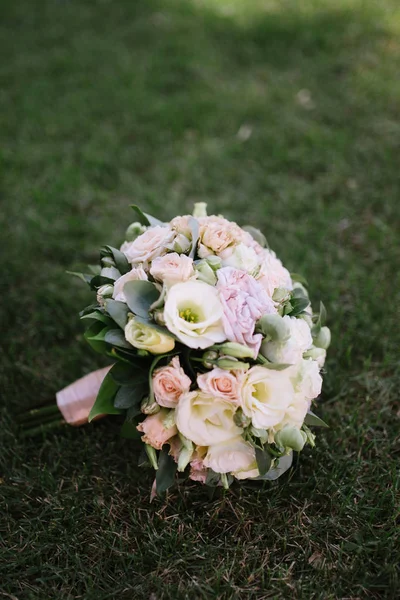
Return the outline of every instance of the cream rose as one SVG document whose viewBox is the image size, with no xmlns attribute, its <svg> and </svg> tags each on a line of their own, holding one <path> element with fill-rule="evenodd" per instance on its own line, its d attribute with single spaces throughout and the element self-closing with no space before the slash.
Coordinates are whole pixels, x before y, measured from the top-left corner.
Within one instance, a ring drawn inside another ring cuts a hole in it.
<svg viewBox="0 0 400 600">
<path fill-rule="evenodd" d="M 238 403 L 240 396 L 241 386 L 244 376 L 243 372 L 238 370 L 232 372 L 216 367 L 210 371 L 197 376 L 197 383 L 201 391 L 209 395 L 216 396 L 231 402 Z"/>
<path fill-rule="evenodd" d="M 161 409 L 158 413 L 148 416 L 137 426 L 137 430 L 144 433 L 142 440 L 145 443 L 150 445 L 156 449 L 161 449 L 164 444 L 171 438 L 177 434 L 177 427 L 174 425 L 168 428 L 165 427 L 164 423 L 169 411 L 166 409 Z"/>
<path fill-rule="evenodd" d="M 190 281 L 183 283 L 178 283 L 170 288 L 167 292 L 163 316 L 168 330 L 175 335 L 184 344 L 189 347 L 202 349 L 226 339 L 222 322 L 222 315 L 223 311 L 218 292 L 215 288 L 203 282 L 197 281 Z"/>
<path fill-rule="evenodd" d="M 139 263 L 146 263 L 166 253 L 168 249 L 168 245 L 171 244 L 176 234 L 169 226 L 156 226 L 148 229 L 131 243 L 125 243 L 122 250 L 130 263 L 132 264 Z"/>
<path fill-rule="evenodd" d="M 235 425 L 233 418 L 236 408 L 233 403 L 204 393 L 200 391 L 194 391 L 181 396 L 175 412 L 176 424 L 180 433 L 199 446 L 207 446 L 226 441 L 241 434 L 241 429 Z"/>
<path fill-rule="evenodd" d="M 261 266 L 260 270 L 257 276 L 257 280 L 259 281 L 270 297 L 272 297 L 275 289 L 281 287 L 290 290 L 294 287 L 288 270 L 283 266 L 281 261 L 277 258 L 275 253 L 269 250 L 263 249 L 263 251 L 259 258 Z"/>
<path fill-rule="evenodd" d="M 132 270 L 118 278 L 114 283 L 113 298 L 115 300 L 123 302 L 126 302 L 126 298 L 123 289 L 125 285 L 128 281 L 143 280 L 147 280 L 148 278 L 146 273 L 141 266 L 132 269 Z"/>
<path fill-rule="evenodd" d="M 167 366 L 156 369 L 153 374 L 153 380 L 152 380 L 154 396 L 158 404 L 164 407 L 171 408 L 175 408 L 181 395 L 189 391 L 191 384 L 191 380 L 185 373 L 180 364 L 179 357 L 175 356 Z"/>
<path fill-rule="evenodd" d="M 187 281 L 196 278 L 196 272 L 194 271 L 193 260 L 187 256 L 182 254 L 182 255 L 174 252 L 154 259 L 151 266 L 150 271 L 151 275 L 157 280 L 162 282 L 169 287 L 174 284 Z"/>
<path fill-rule="evenodd" d="M 289 369 L 279 371 L 270 369 L 260 366 L 256 366 L 249 369 L 245 376 L 242 388 L 241 401 L 241 407 L 245 415 L 252 419 L 253 426 L 258 429 L 270 429 L 280 424 L 284 420 L 287 409 L 295 400 L 295 391 L 290 376 Z"/>
<path fill-rule="evenodd" d="M 228 221 L 222 217 L 212 216 L 199 219 L 200 225 L 200 240 L 198 253 L 201 258 L 205 258 L 211 254 L 218 254 L 234 243 L 238 241 L 238 238 L 236 230 L 239 229 L 236 224 Z"/>
<path fill-rule="evenodd" d="M 170 336 L 161 332 L 155 328 L 147 325 L 139 321 L 134 317 L 130 319 L 125 327 L 125 338 L 131 345 L 139 349 L 146 350 L 154 354 L 162 354 L 168 352 L 174 348 L 175 344 L 175 340 Z"/>
<path fill-rule="evenodd" d="M 252 274 L 257 268 L 259 264 L 259 259 L 255 251 L 252 247 L 249 247 L 243 243 L 240 243 L 236 246 L 230 247 L 220 253 L 219 255 L 222 260 L 222 266 L 225 267 L 229 266 Z"/>
<path fill-rule="evenodd" d="M 245 441 L 240 435 L 236 437 L 223 443 L 210 446 L 204 461 L 204 465 L 217 473 L 230 473 L 238 479 L 245 479 L 259 476 L 254 447 L 250 443 Z"/>
<path fill-rule="evenodd" d="M 305 320 L 294 317 L 284 316 L 282 320 L 287 327 L 289 332 L 289 337 L 282 341 L 264 341 L 261 346 L 261 353 L 269 360 L 274 363 L 296 364 L 301 360 L 304 352 L 311 348 L 313 341 L 309 325 Z"/>
</svg>

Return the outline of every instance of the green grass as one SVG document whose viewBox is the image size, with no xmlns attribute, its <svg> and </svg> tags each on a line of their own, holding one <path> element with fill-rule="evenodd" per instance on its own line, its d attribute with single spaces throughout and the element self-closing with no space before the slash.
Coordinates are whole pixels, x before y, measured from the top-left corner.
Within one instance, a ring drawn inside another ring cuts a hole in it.
<svg viewBox="0 0 400 600">
<path fill-rule="evenodd" d="M 245 599 L 288 598 L 321 599 L 396 598 L 399 587 L 399 347 L 399 289 L 400 14 L 397 0 L 147 0 L 139 3 L 132 0 L 4 0 L 1 4 L 0 57 L 1 336 L 0 516 L 1 520 L 0 595 L 11 599 Z M 54 396 L 57 390 L 104 363 L 84 343 L 77 312 L 92 299 L 85 287 L 64 273 L 96 261 L 100 244 L 118 244 L 133 215 L 127 205 L 133 201 L 163 219 L 190 210 L 194 201 L 207 200 L 211 211 L 260 227 L 287 267 L 308 277 L 315 302 L 324 299 L 333 335 L 319 414 L 332 426 L 319 434 L 316 452 L 304 452 L 295 468 L 278 482 L 262 488 L 239 486 L 210 498 L 207 489 L 193 483 L 181 485 L 163 501 L 148 502 L 152 473 L 137 469 L 138 447 L 118 438 L 119 421 L 110 419 L 79 429 L 67 428 L 38 439 L 22 441 L 14 424 L 17 412 Z"/>
</svg>

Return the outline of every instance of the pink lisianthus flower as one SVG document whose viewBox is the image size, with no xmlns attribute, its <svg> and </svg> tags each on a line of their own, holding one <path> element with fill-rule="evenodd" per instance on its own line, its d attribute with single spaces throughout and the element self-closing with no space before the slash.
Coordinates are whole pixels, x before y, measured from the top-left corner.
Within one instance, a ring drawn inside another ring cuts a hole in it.
<svg viewBox="0 0 400 600">
<path fill-rule="evenodd" d="M 158 413 L 148 416 L 137 426 L 137 430 L 144 433 L 142 441 L 156 449 L 161 449 L 162 447 L 167 441 L 178 433 L 177 427 L 174 425 L 166 430 L 163 420 L 167 417 L 169 411 L 166 409 L 161 409 Z"/>
<path fill-rule="evenodd" d="M 254 352 L 254 357 L 258 355 L 262 339 L 261 334 L 254 334 L 255 323 L 265 314 L 276 313 L 275 305 L 263 287 L 253 277 L 242 271 L 229 267 L 225 267 L 218 270 L 217 275 L 218 279 L 217 286 L 223 308 L 223 315 L 222 320 L 226 336 L 229 341 L 236 342 L 250 347 Z"/>
</svg>

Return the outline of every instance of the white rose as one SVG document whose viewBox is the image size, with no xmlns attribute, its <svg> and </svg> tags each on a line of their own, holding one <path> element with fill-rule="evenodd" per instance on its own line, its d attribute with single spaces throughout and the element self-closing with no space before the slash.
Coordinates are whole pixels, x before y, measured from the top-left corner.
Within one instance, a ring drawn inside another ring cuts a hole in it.
<svg viewBox="0 0 400 600">
<path fill-rule="evenodd" d="M 177 427 L 180 433 L 199 446 L 207 446 L 223 442 L 240 435 L 242 430 L 234 424 L 233 418 L 236 408 L 233 403 L 204 393 L 199 391 L 194 391 L 181 396 L 175 412 L 175 418 Z"/>
<path fill-rule="evenodd" d="M 308 324 L 305 320 L 294 317 L 290 317 L 286 315 L 282 320 L 290 331 L 288 339 L 281 341 L 263 341 L 261 348 L 261 353 L 269 360 L 274 363 L 297 364 L 302 358 L 303 354 L 311 347 L 313 342 L 311 332 Z"/>
<path fill-rule="evenodd" d="M 263 251 L 259 258 L 261 262 L 261 267 L 256 279 L 261 283 L 271 298 L 272 297 L 274 290 L 279 287 L 291 290 L 293 286 L 289 271 L 283 266 L 281 261 L 277 258 L 275 253 L 269 250 L 263 249 Z"/>
<path fill-rule="evenodd" d="M 151 274 L 155 279 L 164 283 L 169 287 L 177 283 L 183 282 L 196 277 L 193 265 L 193 260 L 187 256 L 173 252 L 154 259 L 151 266 L 150 271 Z"/>
<path fill-rule="evenodd" d="M 241 407 L 244 413 L 247 417 L 251 418 L 253 426 L 258 429 L 269 429 L 278 425 L 284 420 L 287 409 L 295 400 L 295 391 L 290 376 L 289 369 L 279 371 L 270 369 L 260 366 L 254 366 L 246 373 L 242 387 L 241 402 Z"/>
<path fill-rule="evenodd" d="M 240 436 L 222 443 L 211 445 L 208 449 L 207 455 L 204 459 L 204 465 L 217 473 L 230 473 L 238 479 L 245 479 L 259 476 L 259 471 L 257 465 L 254 447 Z"/>
<path fill-rule="evenodd" d="M 168 249 L 168 245 L 172 242 L 176 234 L 169 226 L 156 226 L 148 229 L 141 235 L 136 238 L 133 242 L 129 243 L 125 242 L 121 248 L 130 263 L 146 263 L 166 253 Z"/>
<path fill-rule="evenodd" d="M 164 318 L 166 326 L 182 343 L 191 348 L 205 348 L 216 343 L 220 343 L 226 339 L 222 322 L 223 310 L 218 291 L 213 287 L 203 282 L 197 281 L 189 281 L 182 283 L 178 283 L 170 288 L 167 293 L 164 309 Z"/>
<path fill-rule="evenodd" d="M 174 348 L 175 344 L 175 340 L 171 337 L 161 332 L 155 328 L 147 325 L 133 318 L 131 318 L 125 327 L 125 338 L 131 345 L 139 349 L 146 350 L 154 354 L 163 354 L 168 352 Z"/>
<path fill-rule="evenodd" d="M 220 253 L 219 255 L 222 260 L 222 266 L 224 267 L 228 266 L 251 273 L 255 271 L 259 264 L 259 259 L 254 249 L 242 243 L 241 243 L 234 247 L 230 247 Z"/>
<path fill-rule="evenodd" d="M 114 284 L 113 299 L 122 302 L 126 302 L 126 298 L 123 289 L 125 285 L 128 281 L 143 280 L 147 280 L 148 278 L 146 273 L 142 267 L 134 268 L 130 271 L 117 279 Z"/>
</svg>

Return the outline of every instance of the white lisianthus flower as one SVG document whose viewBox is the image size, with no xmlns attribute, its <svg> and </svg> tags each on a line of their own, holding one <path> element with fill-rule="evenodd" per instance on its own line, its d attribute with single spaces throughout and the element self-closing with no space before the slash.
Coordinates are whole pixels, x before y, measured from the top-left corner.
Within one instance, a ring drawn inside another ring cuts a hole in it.
<svg viewBox="0 0 400 600">
<path fill-rule="evenodd" d="M 294 317 L 290 317 L 286 315 L 281 319 L 289 329 L 290 333 L 288 338 L 282 341 L 264 341 L 261 346 L 261 354 L 274 363 L 296 364 L 301 360 L 304 352 L 311 348 L 313 342 L 311 332 L 308 324 L 305 320 Z"/>
<path fill-rule="evenodd" d="M 259 475 L 254 448 L 250 443 L 245 441 L 240 435 L 234 438 L 219 444 L 214 444 L 209 447 L 207 454 L 203 462 L 206 467 L 210 468 L 217 473 L 230 473 L 238 479 L 243 479 L 255 477 Z"/>
<path fill-rule="evenodd" d="M 323 368 L 326 360 L 326 356 L 327 352 L 326 349 L 320 348 L 313 346 L 303 355 L 303 358 L 311 358 L 312 360 L 317 362 L 319 369 Z"/>
<path fill-rule="evenodd" d="M 156 226 L 148 229 L 142 234 L 137 237 L 133 242 L 129 243 L 125 242 L 121 248 L 127 259 L 132 264 L 143 263 L 147 263 L 166 253 L 168 249 L 168 245 L 171 244 L 176 234 L 169 226 Z"/>
<path fill-rule="evenodd" d="M 126 340 L 133 346 L 139 349 L 148 351 L 153 354 L 161 354 L 166 353 L 173 349 L 175 345 L 175 340 L 170 336 L 161 332 L 155 328 L 147 325 L 139 321 L 133 317 L 128 322 L 124 330 Z"/>
<path fill-rule="evenodd" d="M 294 388 L 290 376 L 289 369 L 278 371 L 265 368 L 261 366 L 255 366 L 247 371 L 242 385 L 241 400 L 240 404 L 244 414 L 251 419 L 254 427 L 258 429 L 268 430 L 277 426 L 284 421 L 285 415 L 288 407 L 296 401 Z"/>
<path fill-rule="evenodd" d="M 216 343 L 220 343 L 226 339 L 222 322 L 223 310 L 218 291 L 212 286 L 200 281 L 189 281 L 182 283 L 178 283 L 170 288 L 167 292 L 163 315 L 166 326 L 182 343 L 191 348 L 203 349 Z"/>
<path fill-rule="evenodd" d="M 236 269 L 245 271 L 252 274 L 257 268 L 259 264 L 259 258 L 254 249 L 242 243 L 240 243 L 236 246 L 230 247 L 220 253 L 219 255 L 222 260 L 222 266 L 224 267 L 228 266 L 233 267 Z"/>
<path fill-rule="evenodd" d="M 293 283 L 291 279 L 289 271 L 284 267 L 281 261 L 277 258 L 275 253 L 271 250 L 263 249 L 262 253 L 259 257 L 261 268 L 256 278 L 262 285 L 271 298 L 276 288 L 284 288 L 289 290 L 293 289 Z"/>
<path fill-rule="evenodd" d="M 168 287 L 181 282 L 196 278 L 196 273 L 194 270 L 193 259 L 185 255 L 174 252 L 155 258 L 152 263 L 150 270 L 151 275 L 157 280 L 163 282 Z"/>
<path fill-rule="evenodd" d="M 147 280 L 148 278 L 146 273 L 140 265 L 139 267 L 134 268 L 130 271 L 117 279 L 114 284 L 113 299 L 117 301 L 126 302 L 126 298 L 123 289 L 125 285 L 128 281 L 143 280 Z"/>
<path fill-rule="evenodd" d="M 287 370 L 293 373 L 292 382 L 297 393 L 304 397 L 309 401 L 319 396 L 322 388 L 322 378 L 319 372 L 319 368 L 318 361 L 310 359 L 301 360 L 299 364 L 295 367 L 292 367 Z"/>
<path fill-rule="evenodd" d="M 220 398 L 199 391 L 190 392 L 181 396 L 175 412 L 175 419 L 178 430 L 187 438 L 200 446 L 207 446 L 224 442 L 240 435 L 242 431 L 234 422 L 233 417 L 237 407 L 230 401 L 226 401 Z"/>
</svg>

